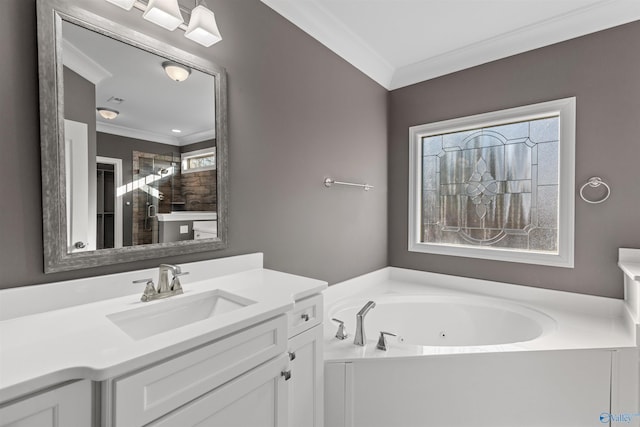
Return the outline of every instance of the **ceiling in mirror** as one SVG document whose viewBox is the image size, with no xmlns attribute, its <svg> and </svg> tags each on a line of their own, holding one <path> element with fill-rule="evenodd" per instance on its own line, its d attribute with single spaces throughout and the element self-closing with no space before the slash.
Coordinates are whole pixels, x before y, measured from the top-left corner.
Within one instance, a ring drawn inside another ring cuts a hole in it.
<svg viewBox="0 0 640 427">
<path fill-rule="evenodd" d="M 96 86 L 96 107 L 119 112 L 115 118 L 108 119 L 96 114 L 97 131 L 117 135 L 180 146 L 215 138 L 215 106 L 213 102 L 215 90 L 215 79 L 210 75 L 185 67 L 191 72 L 184 81 L 173 81 L 162 66 L 167 59 L 126 44 L 68 22 L 63 22 L 63 64 Z"/>
</svg>

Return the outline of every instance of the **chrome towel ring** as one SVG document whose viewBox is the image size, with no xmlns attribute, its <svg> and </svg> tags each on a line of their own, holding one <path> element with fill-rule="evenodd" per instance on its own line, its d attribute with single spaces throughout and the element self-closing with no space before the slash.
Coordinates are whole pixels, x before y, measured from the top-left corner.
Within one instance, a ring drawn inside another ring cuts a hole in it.
<svg viewBox="0 0 640 427">
<path fill-rule="evenodd" d="M 611 193 L 610 187 L 599 177 L 591 177 L 580 189 L 580 197 L 586 202 L 592 204 L 597 204 L 602 203 L 608 199 Z M 594 188 L 601 186 L 602 184 L 606 189 L 606 193 L 601 199 L 597 200 L 590 200 L 585 197 L 584 193 L 584 189 L 588 186 Z"/>
</svg>

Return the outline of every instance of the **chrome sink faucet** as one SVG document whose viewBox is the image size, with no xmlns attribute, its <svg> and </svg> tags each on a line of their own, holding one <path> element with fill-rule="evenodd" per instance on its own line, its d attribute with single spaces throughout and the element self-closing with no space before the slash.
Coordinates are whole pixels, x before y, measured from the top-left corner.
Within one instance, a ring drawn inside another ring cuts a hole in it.
<svg viewBox="0 0 640 427">
<path fill-rule="evenodd" d="M 366 315 L 370 310 L 376 306 L 375 301 L 368 301 L 363 308 L 357 313 L 356 318 L 357 322 L 355 336 L 354 340 L 354 344 L 360 346 L 365 346 L 366 342 L 366 337 L 364 323 L 364 319 Z"/>
<path fill-rule="evenodd" d="M 144 302 L 165 298 L 176 295 L 182 294 L 183 290 L 178 277 L 189 273 L 187 272 L 182 272 L 180 267 L 176 265 L 164 264 L 159 265 L 159 283 L 158 281 L 157 291 L 151 278 L 132 281 L 135 283 L 147 283 L 141 299 Z M 170 282 L 169 280 L 169 272 L 173 274 Z"/>
<path fill-rule="evenodd" d="M 159 265 L 159 272 L 158 293 L 161 294 L 177 290 L 179 289 L 178 293 L 182 293 L 181 285 L 179 281 L 178 276 L 183 275 L 189 273 L 182 273 L 181 269 L 178 265 L 164 264 Z M 169 280 L 169 272 L 172 272 L 172 276 L 171 283 Z"/>
</svg>

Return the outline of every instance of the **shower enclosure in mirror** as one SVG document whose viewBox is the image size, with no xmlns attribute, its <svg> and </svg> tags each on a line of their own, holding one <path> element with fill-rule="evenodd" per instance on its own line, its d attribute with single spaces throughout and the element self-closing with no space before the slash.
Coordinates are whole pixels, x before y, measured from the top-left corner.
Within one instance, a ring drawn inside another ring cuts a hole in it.
<svg viewBox="0 0 640 427">
<path fill-rule="evenodd" d="M 226 80 L 224 70 L 209 61 L 172 47 L 104 18 L 105 5 L 85 0 L 38 0 L 38 13 L 41 109 L 45 260 L 45 271 L 49 272 L 215 249 L 226 247 Z"/>
</svg>

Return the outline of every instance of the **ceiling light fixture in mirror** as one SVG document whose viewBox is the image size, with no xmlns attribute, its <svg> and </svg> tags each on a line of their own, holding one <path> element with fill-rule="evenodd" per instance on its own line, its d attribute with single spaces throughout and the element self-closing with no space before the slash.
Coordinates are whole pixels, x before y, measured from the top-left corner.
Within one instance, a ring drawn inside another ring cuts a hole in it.
<svg viewBox="0 0 640 427">
<path fill-rule="evenodd" d="M 143 12 L 142 17 L 147 20 L 168 30 L 173 31 L 178 28 L 185 31 L 185 37 L 205 47 L 209 47 L 223 39 L 217 25 L 214 13 L 204 4 L 204 0 L 195 0 L 195 7 L 190 11 L 180 6 L 178 0 L 150 0 L 146 1 L 134 0 L 105 0 L 128 11 L 135 8 Z M 190 16 L 188 25 L 184 24 L 183 12 Z"/>
</svg>

